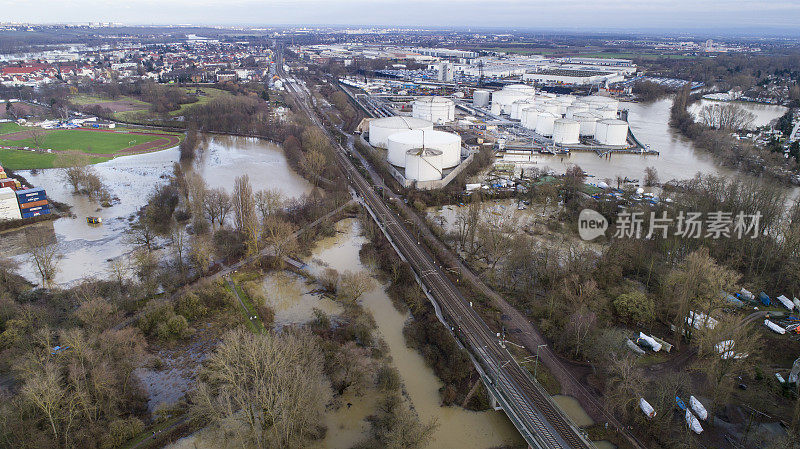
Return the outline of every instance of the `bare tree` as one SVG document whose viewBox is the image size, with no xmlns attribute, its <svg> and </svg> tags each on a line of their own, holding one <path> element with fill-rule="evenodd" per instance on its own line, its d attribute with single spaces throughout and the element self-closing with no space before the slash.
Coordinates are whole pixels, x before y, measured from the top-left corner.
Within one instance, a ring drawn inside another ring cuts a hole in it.
<svg viewBox="0 0 800 449">
<path fill-rule="evenodd" d="M 234 182 L 234 189 L 232 197 L 233 209 L 236 227 L 239 231 L 244 231 L 251 222 L 256 219 L 255 212 L 255 205 L 252 188 L 247 173 L 236 178 Z"/>
<path fill-rule="evenodd" d="M 743 129 L 750 125 L 756 116 L 742 107 L 733 103 L 727 103 L 725 104 L 713 104 L 704 106 L 700 112 L 700 118 L 703 124 L 712 128 L 723 130 L 736 130 Z"/>
<path fill-rule="evenodd" d="M 284 256 L 296 250 L 297 244 L 295 233 L 295 226 L 291 223 L 275 216 L 268 216 L 262 227 L 262 232 L 264 244 L 272 249 L 276 258 L 280 262 Z"/>
<path fill-rule="evenodd" d="M 129 265 L 124 257 L 120 256 L 111 260 L 107 269 L 109 273 L 118 283 L 121 288 L 124 284 L 125 280 L 128 278 L 130 269 Z"/>
<path fill-rule="evenodd" d="M 309 177 L 314 188 L 318 187 L 319 180 L 327 163 L 327 159 L 321 151 L 315 150 L 305 152 L 301 161 L 301 165 L 303 169 Z"/>
<path fill-rule="evenodd" d="M 659 185 L 659 177 L 656 168 L 651 166 L 645 168 L 644 178 L 643 182 L 646 187 L 651 187 Z"/>
<path fill-rule="evenodd" d="M 363 271 L 351 272 L 353 271 L 346 271 L 340 276 L 337 288 L 337 298 L 346 303 L 354 304 L 360 297 L 374 286 L 374 280 L 367 272 Z"/>
<path fill-rule="evenodd" d="M 226 217 L 233 206 L 231 199 L 225 190 L 220 188 L 210 190 L 205 196 L 203 203 L 203 209 L 207 218 L 211 221 L 212 227 L 217 223 L 221 226 L 223 226 Z"/>
<path fill-rule="evenodd" d="M 26 230 L 25 234 L 28 251 L 33 262 L 42 279 L 42 286 L 47 287 L 57 273 L 59 262 L 62 256 L 58 249 L 57 242 L 54 233 L 49 233 L 40 228 L 31 228 Z"/>
<path fill-rule="evenodd" d="M 257 192 L 254 197 L 255 199 L 256 208 L 261 216 L 262 222 L 266 220 L 268 216 L 273 214 L 282 209 L 284 202 L 282 193 L 276 189 L 269 189 L 267 190 L 261 190 Z"/>
<path fill-rule="evenodd" d="M 38 149 L 43 149 L 44 142 L 46 137 L 47 133 L 44 129 L 37 127 L 32 127 L 29 131 L 30 137 L 32 141 L 34 147 Z"/>
<path fill-rule="evenodd" d="M 322 366 L 323 355 L 313 336 L 302 332 L 252 334 L 240 328 L 227 334 L 206 362 L 192 398 L 191 414 L 209 423 L 209 428 L 218 438 L 236 446 L 264 448 L 297 448 L 306 446 L 318 433 L 318 427 L 332 394 Z"/>
</svg>

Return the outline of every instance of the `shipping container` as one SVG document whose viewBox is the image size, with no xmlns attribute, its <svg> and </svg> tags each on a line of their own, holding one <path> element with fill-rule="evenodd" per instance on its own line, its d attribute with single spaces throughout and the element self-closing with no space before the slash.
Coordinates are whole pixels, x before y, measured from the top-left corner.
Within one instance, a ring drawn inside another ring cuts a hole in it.
<svg viewBox="0 0 800 449">
<path fill-rule="evenodd" d="M 47 210 L 32 212 L 23 213 L 21 218 L 30 218 L 42 215 L 46 215 L 51 213 L 49 209 Z"/>
<path fill-rule="evenodd" d="M 0 188 L 10 188 L 13 190 L 17 190 L 17 186 L 15 180 L 10 178 L 5 178 L 7 179 L 0 179 Z"/>
<path fill-rule="evenodd" d="M 20 209 L 28 209 L 34 207 L 43 206 L 48 204 L 48 200 L 44 199 L 45 200 L 41 200 L 25 203 L 20 204 Z"/>
<path fill-rule="evenodd" d="M 34 188 L 21 190 L 17 192 L 17 198 L 28 198 L 33 197 L 46 196 L 46 190 L 40 187 L 38 188 Z"/>
<path fill-rule="evenodd" d="M 24 214 L 24 213 L 29 212 L 33 212 L 46 210 L 50 210 L 50 207 L 47 205 L 43 206 L 41 206 L 30 208 L 20 208 L 20 212 Z"/>
<path fill-rule="evenodd" d="M 7 179 L 7 174 L 4 172 L 0 172 L 0 179 Z"/>
</svg>

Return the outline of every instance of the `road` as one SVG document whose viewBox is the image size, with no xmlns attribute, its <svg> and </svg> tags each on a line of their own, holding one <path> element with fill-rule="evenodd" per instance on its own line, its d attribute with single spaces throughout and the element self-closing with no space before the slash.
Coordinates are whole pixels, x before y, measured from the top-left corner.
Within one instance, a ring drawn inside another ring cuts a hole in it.
<svg viewBox="0 0 800 449">
<path fill-rule="evenodd" d="M 544 390 L 501 344 L 494 331 L 489 328 L 445 274 L 441 268 L 405 226 L 404 222 L 375 192 L 371 184 L 365 180 L 347 156 L 347 152 L 324 127 L 307 101 L 307 90 L 296 81 L 286 78 L 287 91 L 296 98 L 298 106 L 303 109 L 310 119 L 326 133 L 334 146 L 336 160 L 352 187 L 403 258 L 407 261 L 422 280 L 424 286 L 442 310 L 442 314 L 454 334 L 477 359 L 495 386 L 504 393 L 512 409 L 505 410 L 528 443 L 543 448 L 589 448 L 594 447 L 554 403 Z"/>
</svg>

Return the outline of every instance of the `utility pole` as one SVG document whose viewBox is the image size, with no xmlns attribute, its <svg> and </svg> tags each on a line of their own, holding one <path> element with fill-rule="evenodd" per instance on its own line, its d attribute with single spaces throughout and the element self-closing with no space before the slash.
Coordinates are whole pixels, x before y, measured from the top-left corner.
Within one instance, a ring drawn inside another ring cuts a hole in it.
<svg viewBox="0 0 800 449">
<path fill-rule="evenodd" d="M 538 380 L 537 376 L 538 374 L 539 351 L 541 347 L 545 347 L 548 345 L 546 344 L 541 344 L 537 346 L 536 353 L 536 359 L 534 371 L 534 378 Z"/>
</svg>

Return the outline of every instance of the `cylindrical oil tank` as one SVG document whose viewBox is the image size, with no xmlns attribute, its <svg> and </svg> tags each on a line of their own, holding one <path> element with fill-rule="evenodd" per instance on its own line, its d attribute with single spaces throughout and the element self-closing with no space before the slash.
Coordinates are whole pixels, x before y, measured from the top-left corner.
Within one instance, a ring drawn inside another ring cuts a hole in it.
<svg viewBox="0 0 800 449">
<path fill-rule="evenodd" d="M 580 124 L 576 121 L 571 119 L 562 118 L 554 120 L 553 137 L 554 143 L 561 144 L 576 144 L 580 142 L 579 137 Z"/>
<path fill-rule="evenodd" d="M 511 107 L 510 119 L 521 120 L 521 110 L 526 107 L 536 104 L 536 97 L 528 97 L 530 98 L 515 101 Z"/>
<path fill-rule="evenodd" d="M 574 114 L 580 112 L 586 112 L 590 109 L 582 105 L 574 105 L 574 104 L 568 107 L 567 106 L 565 117 L 570 119 L 574 119 Z"/>
<path fill-rule="evenodd" d="M 582 136 L 595 136 L 596 124 L 600 118 L 594 113 L 589 111 L 585 111 L 583 112 L 576 112 L 573 116 L 573 120 L 577 120 L 580 126 L 579 135 Z"/>
<path fill-rule="evenodd" d="M 531 130 L 535 129 L 536 123 L 539 113 L 543 112 L 543 109 L 536 105 L 532 105 L 522 109 L 521 116 L 520 120 L 523 127 Z"/>
<path fill-rule="evenodd" d="M 420 119 L 427 120 L 436 124 L 442 124 L 450 122 L 455 119 L 455 104 L 451 99 L 443 97 L 423 97 L 415 100 L 412 107 L 412 117 Z"/>
<path fill-rule="evenodd" d="M 593 110 L 597 114 L 603 119 L 617 119 L 617 110 L 613 108 L 607 107 L 603 107 Z"/>
<path fill-rule="evenodd" d="M 595 139 L 601 144 L 606 145 L 621 146 L 627 144 L 628 123 L 624 121 L 615 119 L 604 119 L 597 122 L 595 134 Z"/>
<path fill-rule="evenodd" d="M 480 89 L 473 92 L 473 106 L 478 107 L 487 107 L 489 104 L 491 93 L 487 90 Z"/>
<path fill-rule="evenodd" d="M 553 114 L 554 115 L 560 115 L 561 105 L 557 102 L 553 100 L 549 100 L 542 103 L 541 106 L 542 109 Z"/>
<path fill-rule="evenodd" d="M 558 117 L 554 114 L 550 112 L 544 111 L 537 116 L 537 119 L 535 129 L 535 133 L 545 136 L 552 136 L 555 121 Z"/>
<path fill-rule="evenodd" d="M 427 181 L 440 180 L 442 177 L 442 153 L 440 150 L 424 148 L 408 149 L 406 153 L 405 170 L 405 177 L 410 180 L 419 181 Z"/>
<path fill-rule="evenodd" d="M 511 107 L 516 100 L 523 100 L 531 96 L 522 92 L 513 90 L 508 90 L 504 89 L 504 90 L 497 91 L 492 94 L 492 102 L 491 111 L 496 115 L 503 114 L 511 114 Z"/>
<path fill-rule="evenodd" d="M 404 117 L 397 116 L 371 120 L 369 123 L 369 142 L 372 146 L 386 149 L 388 144 L 387 140 L 389 135 L 396 133 L 400 131 L 421 129 L 426 130 L 433 130 L 433 123 L 429 121 L 410 117 Z"/>
<path fill-rule="evenodd" d="M 515 84 L 511 85 L 504 86 L 503 90 L 520 92 L 528 96 L 533 96 L 536 92 L 534 87 L 530 85 L 524 84 Z"/>
<path fill-rule="evenodd" d="M 615 99 L 608 97 L 597 95 L 591 95 L 593 96 L 584 97 L 584 101 L 593 104 L 603 107 L 613 108 L 614 110 L 618 109 L 619 101 Z"/>
<path fill-rule="evenodd" d="M 457 166 L 461 161 L 461 137 L 456 134 L 435 130 L 408 130 L 395 133 L 388 137 L 387 155 L 387 159 L 390 164 L 401 167 L 405 167 L 406 157 L 407 150 L 418 148 L 435 149 L 443 153 L 441 159 L 442 167 L 449 168 Z"/>
</svg>

